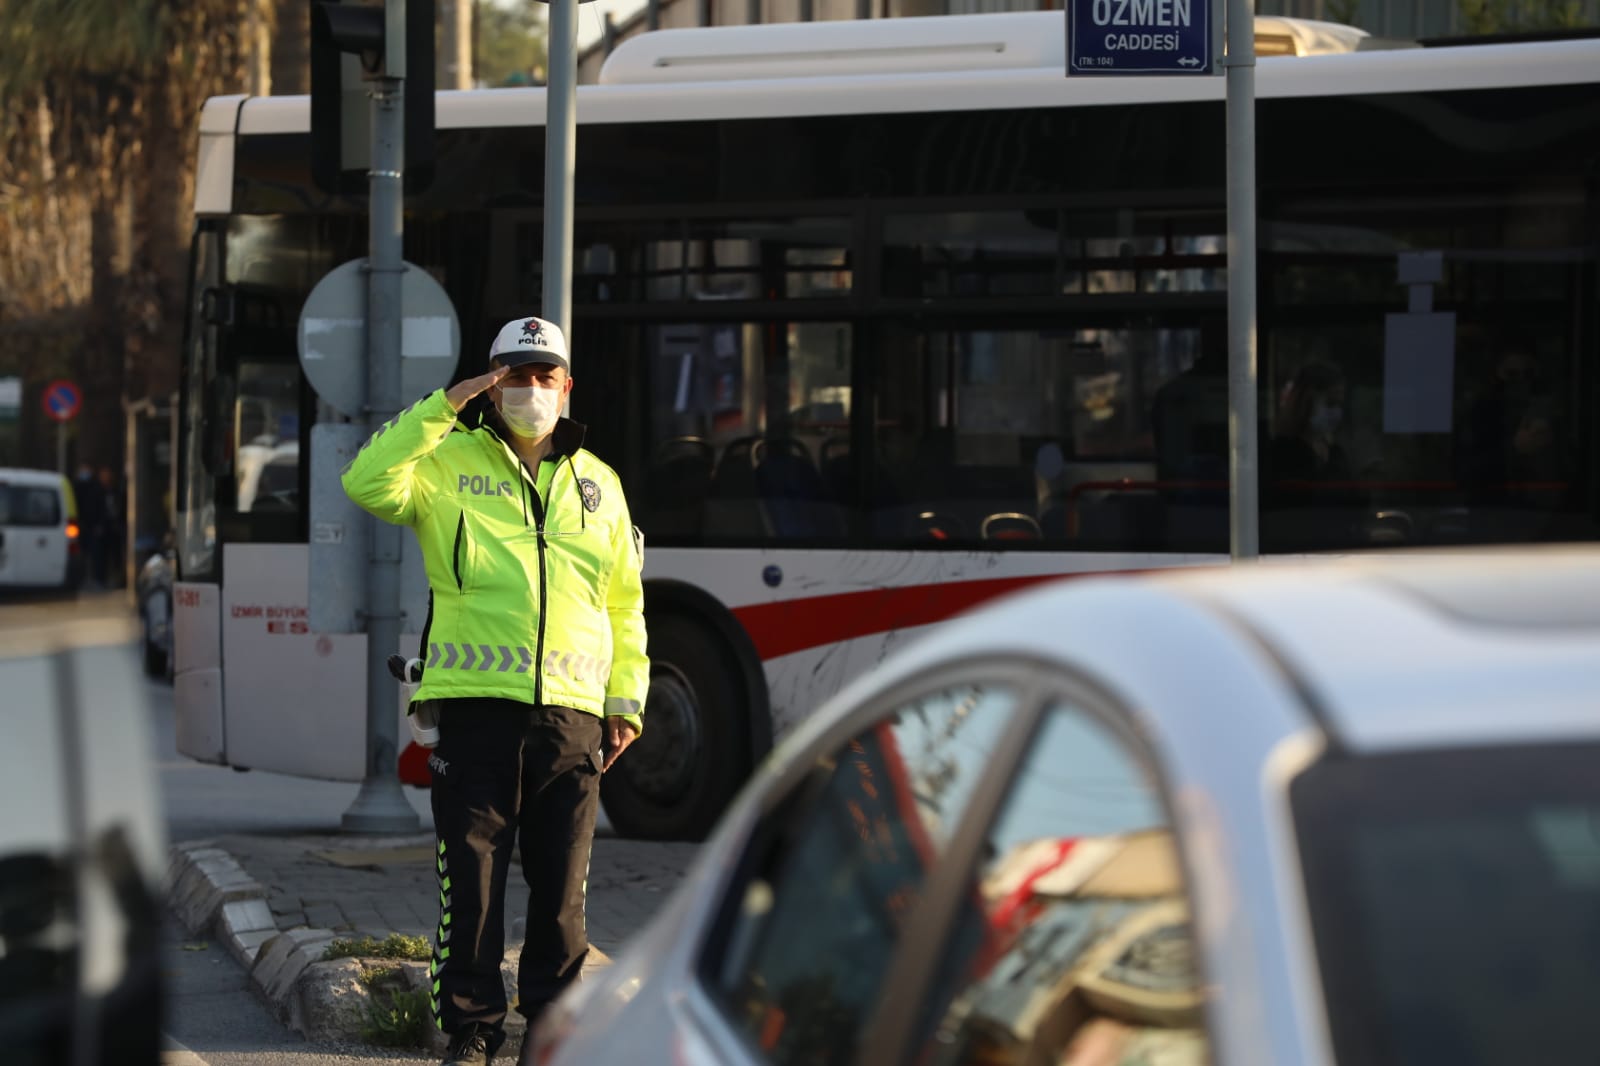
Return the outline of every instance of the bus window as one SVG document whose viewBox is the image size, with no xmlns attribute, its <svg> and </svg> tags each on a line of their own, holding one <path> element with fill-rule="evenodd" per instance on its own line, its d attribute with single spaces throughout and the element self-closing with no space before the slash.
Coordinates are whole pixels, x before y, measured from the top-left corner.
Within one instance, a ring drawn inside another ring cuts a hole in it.
<svg viewBox="0 0 1600 1066">
<path fill-rule="evenodd" d="M 236 480 L 235 503 L 237 512 L 298 511 L 299 401 L 299 364 L 246 363 L 239 367 L 239 387 L 233 414 L 235 440 L 239 441 L 234 471 Z"/>
<path fill-rule="evenodd" d="M 1174 528 L 1168 520 L 1169 491 L 1191 487 L 1158 483 L 1156 398 L 1182 374 L 1210 369 L 1201 360 L 1202 330 L 1175 325 L 1171 328 L 955 329 L 893 335 L 875 381 L 877 461 L 872 529 L 880 540 L 1031 540 L 1061 548 L 1158 547 L 1226 535 L 1226 450 L 1211 465 L 1191 453 L 1203 443 L 1216 444 L 1215 433 L 1167 441 L 1187 461 L 1170 472 L 1174 480 L 1225 479 L 1207 490 L 1217 497 L 1218 523 L 1191 519 L 1188 527 Z M 1220 440 L 1227 440 L 1224 408 Z"/>
<path fill-rule="evenodd" d="M 216 535 L 215 495 L 206 452 L 208 415 L 207 406 L 216 375 L 217 313 L 219 262 L 216 231 L 204 226 L 196 233 L 191 258 L 190 301 L 183 352 L 179 500 L 177 504 L 177 564 L 184 580 L 213 577 L 215 573 Z"/>
<path fill-rule="evenodd" d="M 649 408 L 644 485 L 631 496 L 637 521 L 652 540 L 691 537 L 726 542 L 839 540 L 847 531 L 841 493 L 848 474 L 835 460 L 848 437 L 851 406 L 851 332 L 843 323 L 678 323 L 648 328 Z"/>
<path fill-rule="evenodd" d="M 853 287 L 849 218 L 805 218 L 636 220 L 623 224 L 593 223 L 583 226 L 576 239 L 574 297 L 578 302 L 624 303 L 835 298 L 849 295 Z"/>
<path fill-rule="evenodd" d="M 1125 293 L 1167 294 L 1212 292 L 1223 293 L 1226 289 L 1226 220 L 1213 211 L 1166 209 L 1069 216 L 1068 228 L 1073 237 L 1063 245 L 1066 256 L 1063 292 L 1102 295 Z"/>
<path fill-rule="evenodd" d="M 886 295 L 914 297 L 1047 295 L 1063 289 L 1057 276 L 1061 240 L 1059 211 L 1047 209 L 1001 212 L 953 212 L 895 215 L 884 220 L 882 289 Z"/>
<path fill-rule="evenodd" d="M 1265 550 L 1294 551 L 1380 546 L 1594 539 L 1597 533 L 1593 482 L 1583 450 L 1597 370 L 1591 319 L 1573 310 L 1593 285 L 1593 197 L 1578 180 L 1547 177 L 1506 182 L 1485 168 L 1465 189 L 1457 176 L 1423 174 L 1415 191 L 1392 190 L 1381 198 L 1359 191 L 1312 190 L 1277 197 L 1263 216 L 1263 326 L 1260 357 L 1262 441 L 1262 545 Z M 1373 109 L 1373 159 L 1405 152 L 1407 123 L 1395 129 L 1391 113 Z M 1528 140 L 1528 151 L 1576 134 L 1575 118 L 1558 112 Z M 1476 114 L 1476 99 L 1463 93 L 1448 104 L 1459 114 Z"/>
</svg>

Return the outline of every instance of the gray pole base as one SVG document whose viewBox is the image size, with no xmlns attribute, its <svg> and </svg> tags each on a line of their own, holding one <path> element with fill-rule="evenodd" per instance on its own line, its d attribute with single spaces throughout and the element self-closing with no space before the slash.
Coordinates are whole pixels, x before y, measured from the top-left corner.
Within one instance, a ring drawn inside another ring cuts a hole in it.
<svg viewBox="0 0 1600 1066">
<path fill-rule="evenodd" d="M 355 800 L 342 816 L 341 829 L 346 832 L 407 834 L 420 832 L 420 819 L 405 797 L 398 778 L 391 776 L 365 778 Z"/>
</svg>

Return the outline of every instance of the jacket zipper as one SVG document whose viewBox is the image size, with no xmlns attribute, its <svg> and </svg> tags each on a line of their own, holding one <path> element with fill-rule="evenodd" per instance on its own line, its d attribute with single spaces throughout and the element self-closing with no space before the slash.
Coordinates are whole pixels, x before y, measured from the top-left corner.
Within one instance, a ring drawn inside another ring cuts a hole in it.
<svg viewBox="0 0 1600 1066">
<path fill-rule="evenodd" d="M 537 482 L 535 479 L 535 491 L 531 494 L 536 531 L 537 550 L 539 565 L 539 610 L 535 654 L 535 707 L 543 707 L 542 688 L 547 605 L 547 594 L 546 543 L 544 533 L 546 508 L 537 490 Z"/>
<path fill-rule="evenodd" d="M 458 515 L 458 524 L 453 548 L 452 563 L 454 575 L 458 585 L 458 592 L 464 591 L 464 584 L 461 569 L 461 553 L 464 537 L 464 513 Z"/>
</svg>

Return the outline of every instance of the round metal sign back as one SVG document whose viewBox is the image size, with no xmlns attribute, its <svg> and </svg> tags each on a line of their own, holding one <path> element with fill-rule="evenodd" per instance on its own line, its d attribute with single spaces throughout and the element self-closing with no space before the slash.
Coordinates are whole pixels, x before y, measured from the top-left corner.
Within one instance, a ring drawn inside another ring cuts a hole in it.
<svg viewBox="0 0 1600 1066">
<path fill-rule="evenodd" d="M 334 268 L 317 283 L 302 309 L 297 334 L 301 367 L 317 395 L 343 415 L 359 419 L 364 413 L 367 395 L 367 359 L 366 336 L 367 280 L 364 259 L 353 260 Z M 401 284 L 402 322 L 400 392 L 404 403 L 447 385 L 455 371 L 460 351 L 460 324 L 446 290 L 423 269 L 407 261 Z"/>
</svg>

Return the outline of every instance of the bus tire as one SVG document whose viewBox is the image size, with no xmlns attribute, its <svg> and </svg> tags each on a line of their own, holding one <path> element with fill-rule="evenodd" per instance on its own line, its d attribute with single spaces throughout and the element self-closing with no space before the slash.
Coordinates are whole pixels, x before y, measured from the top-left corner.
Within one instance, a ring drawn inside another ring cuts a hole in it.
<svg viewBox="0 0 1600 1066">
<path fill-rule="evenodd" d="M 733 654 L 709 628 L 676 612 L 648 619 L 651 688 L 644 715 L 645 731 L 602 778 L 601 793 L 606 814 L 617 833 L 623 837 L 654 840 L 704 840 L 751 770 L 747 699 Z"/>
</svg>

